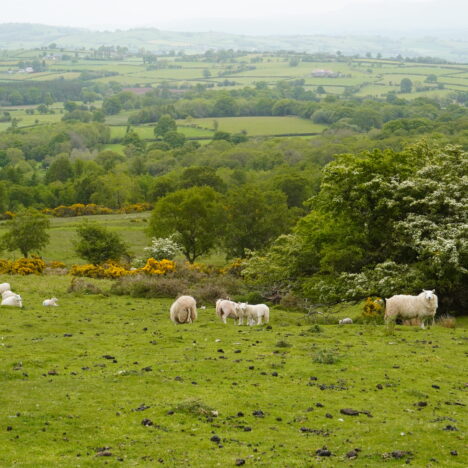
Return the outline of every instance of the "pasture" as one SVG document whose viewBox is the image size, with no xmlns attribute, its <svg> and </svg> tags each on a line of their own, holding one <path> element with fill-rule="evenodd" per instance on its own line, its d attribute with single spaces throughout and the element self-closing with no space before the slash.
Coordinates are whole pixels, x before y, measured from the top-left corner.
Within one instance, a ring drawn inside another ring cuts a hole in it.
<svg viewBox="0 0 468 468">
<path fill-rule="evenodd" d="M 361 467 L 392 466 L 423 466 L 466 467 L 468 463 L 465 434 L 466 424 L 464 365 L 462 358 L 468 338 L 465 329 L 397 327 L 394 334 L 388 335 L 383 326 L 359 325 L 344 326 L 332 325 L 314 326 L 301 314 L 273 309 L 269 326 L 255 327 L 224 325 L 214 315 L 213 303 L 199 311 L 199 319 L 192 325 L 173 326 L 168 317 L 170 300 L 106 296 L 110 281 L 94 281 L 105 293 L 101 295 L 80 295 L 66 292 L 71 277 L 4 277 L 24 299 L 24 310 L 0 308 L 0 446 L 0 465 L 30 467 L 162 466 L 179 467 L 255 466 L 260 467 L 350 466 Z M 40 305 L 44 297 L 58 296 L 60 307 L 46 309 Z"/>
</svg>

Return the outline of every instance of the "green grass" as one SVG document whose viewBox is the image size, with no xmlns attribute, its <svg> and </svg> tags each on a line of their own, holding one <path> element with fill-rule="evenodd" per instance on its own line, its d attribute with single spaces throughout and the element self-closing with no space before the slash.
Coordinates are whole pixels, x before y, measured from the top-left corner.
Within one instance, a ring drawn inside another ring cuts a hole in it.
<svg viewBox="0 0 468 468">
<path fill-rule="evenodd" d="M 23 298 L 25 310 L 2 308 L 0 330 L 0 447 L 0 466 L 42 467 L 157 466 L 205 468 L 234 466 L 237 459 L 246 460 L 245 466 L 268 467 L 352 466 L 357 467 L 406 466 L 405 461 L 411 459 L 410 466 L 467 467 L 468 461 L 465 448 L 466 408 L 453 403 L 464 403 L 464 364 L 460 356 L 466 348 L 466 330 L 435 327 L 429 330 L 397 326 L 394 336 L 386 336 L 383 327 L 322 325 L 320 334 L 313 332 L 301 314 L 272 310 L 270 328 L 224 325 L 216 318 L 212 306 L 199 311 L 199 319 L 191 326 L 174 326 L 168 319 L 169 300 L 148 300 L 125 297 L 81 296 L 66 293 L 70 277 L 4 277 Z M 60 307 L 45 309 L 40 305 L 44 297 L 58 296 Z M 401 459 L 383 459 L 383 454 L 399 451 L 412 452 Z M 332 457 L 316 457 L 315 452 L 325 446 L 332 452 Z M 345 454 L 355 448 L 361 449 L 356 460 L 348 461 Z M 350 416 L 339 413 L 347 408 L 370 413 Z M 94 281 L 106 291 L 110 281 Z M 289 343 L 287 347 L 274 346 L 281 341 Z M 313 360 L 316 356 L 333 356 L 328 359 Z M 147 427 L 141 423 L 146 419 L 153 423 Z M 453 425 L 458 431 L 443 430 Z M 458 456 L 449 455 L 456 449 Z"/>
<path fill-rule="evenodd" d="M 208 129 L 213 130 L 213 122 L 218 121 L 218 130 L 233 133 L 238 133 L 246 129 L 248 136 L 284 134 L 289 133 L 321 133 L 326 126 L 316 124 L 309 120 L 291 116 L 281 117 L 266 117 L 226 117 L 220 118 L 190 119 L 192 123 L 204 129 Z M 180 120 L 176 122 L 182 126 L 184 121 Z"/>
</svg>

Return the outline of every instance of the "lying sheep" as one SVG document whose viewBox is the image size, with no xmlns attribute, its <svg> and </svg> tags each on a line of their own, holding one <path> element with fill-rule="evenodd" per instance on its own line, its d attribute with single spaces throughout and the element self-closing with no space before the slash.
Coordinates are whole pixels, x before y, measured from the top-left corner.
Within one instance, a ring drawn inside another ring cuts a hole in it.
<svg viewBox="0 0 468 468">
<path fill-rule="evenodd" d="M 170 306 L 170 318 L 175 324 L 190 323 L 194 322 L 196 320 L 197 316 L 196 302 L 194 298 L 190 296 L 181 296 Z"/>
<path fill-rule="evenodd" d="M 10 290 L 6 290 L 1 293 L 2 297 L 2 299 L 6 299 L 6 298 L 11 296 L 15 296 L 16 294 Z"/>
<path fill-rule="evenodd" d="M 240 320 L 240 318 L 236 308 L 238 304 L 232 301 L 224 299 L 218 299 L 216 302 L 216 313 L 218 317 L 222 320 L 225 325 L 229 317 Z"/>
<path fill-rule="evenodd" d="M 261 326 L 263 318 L 265 323 L 269 323 L 269 309 L 267 305 L 263 304 L 252 305 L 245 303 L 239 303 L 236 308 L 239 316 L 239 324 L 243 324 L 243 318 L 246 317 L 248 325 L 251 326 L 256 324 Z"/>
<path fill-rule="evenodd" d="M 54 297 L 53 298 L 44 300 L 42 304 L 44 306 L 58 306 L 58 302 L 57 304 L 58 299 Z"/>
<path fill-rule="evenodd" d="M 21 296 L 17 294 L 16 294 L 4 298 L 1 302 L 1 306 L 9 306 L 18 307 L 22 308 L 23 305 Z"/>
<path fill-rule="evenodd" d="M 0 286 L 0 293 L 4 293 L 2 292 L 7 291 L 11 290 L 11 287 L 9 283 L 1 283 Z"/>
<path fill-rule="evenodd" d="M 341 325 L 344 324 L 353 324 L 353 320 L 350 318 L 346 318 L 339 320 L 339 324 Z"/>
<path fill-rule="evenodd" d="M 389 320 L 394 322 L 398 318 L 405 320 L 419 319 L 421 322 L 421 328 L 425 329 L 424 320 L 432 317 L 432 326 L 435 322 L 435 316 L 438 305 L 438 297 L 434 294 L 435 290 L 422 290 L 424 291 L 417 296 L 407 295 L 396 295 L 386 300 L 385 320 L 388 324 Z"/>
</svg>

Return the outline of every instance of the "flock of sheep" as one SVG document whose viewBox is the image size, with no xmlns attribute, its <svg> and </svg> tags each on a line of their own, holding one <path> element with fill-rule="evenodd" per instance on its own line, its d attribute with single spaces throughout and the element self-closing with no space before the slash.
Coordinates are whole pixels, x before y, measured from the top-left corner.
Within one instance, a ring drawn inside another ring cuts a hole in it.
<svg viewBox="0 0 468 468">
<path fill-rule="evenodd" d="M 268 324 L 270 314 L 269 307 L 264 304 L 253 305 L 245 303 L 239 303 L 226 299 L 218 299 L 216 302 L 216 314 L 226 325 L 228 317 L 238 321 L 238 325 L 242 325 L 245 318 L 249 326 L 256 325 L 261 325 L 263 321 Z M 175 324 L 192 323 L 196 320 L 197 316 L 196 300 L 191 296 L 181 296 L 171 305 L 170 312 L 170 318 Z"/>
<path fill-rule="evenodd" d="M 431 318 L 433 326 L 438 305 L 438 300 L 434 290 L 424 290 L 418 296 L 406 295 L 395 295 L 390 298 L 385 300 L 385 323 L 394 322 L 399 318 L 405 320 L 410 320 L 417 319 L 421 323 L 421 328 L 425 328 L 425 321 Z M 226 325 L 228 317 L 238 321 L 238 325 L 242 325 L 246 318 L 248 325 L 261 325 L 263 321 L 268 324 L 270 312 L 268 306 L 264 304 L 253 305 L 245 303 L 239 303 L 226 299 L 218 299 L 216 302 L 216 314 Z M 181 296 L 171 305 L 170 312 L 170 318 L 174 324 L 192 323 L 197 319 L 197 309 L 195 299 L 191 296 Z M 352 318 L 345 318 L 339 321 L 339 325 L 353 324 Z"/>
<path fill-rule="evenodd" d="M 11 291 L 11 287 L 9 283 L 0 283 L 0 292 L 2 297 L 1 306 L 9 306 L 23 308 L 22 298 L 20 295 L 15 293 Z M 52 297 L 54 298 L 43 300 L 43 306 L 58 306 L 58 298 Z"/>
<path fill-rule="evenodd" d="M 425 328 L 425 321 L 432 318 L 433 326 L 438 305 L 438 300 L 434 290 L 424 290 L 418 296 L 406 295 L 395 295 L 385 301 L 385 322 L 394 322 L 399 318 L 405 320 L 418 320 L 421 324 L 421 328 Z M 216 304 L 216 313 L 225 325 L 228 318 L 232 318 L 242 325 L 245 318 L 249 326 L 258 325 L 269 322 L 270 314 L 269 306 L 262 304 L 253 305 L 245 303 L 239 303 L 226 299 L 217 299 Z M 196 300 L 191 296 L 184 295 L 179 297 L 170 307 L 170 319 L 176 324 L 193 323 L 197 318 L 197 311 Z M 2 297 L 1 306 L 23 307 L 21 296 L 11 291 L 10 283 L 1 283 L 0 292 Z M 42 306 L 58 306 L 58 299 L 54 297 L 43 301 Z M 346 318 L 339 321 L 341 325 L 354 323 L 351 318 Z"/>
</svg>

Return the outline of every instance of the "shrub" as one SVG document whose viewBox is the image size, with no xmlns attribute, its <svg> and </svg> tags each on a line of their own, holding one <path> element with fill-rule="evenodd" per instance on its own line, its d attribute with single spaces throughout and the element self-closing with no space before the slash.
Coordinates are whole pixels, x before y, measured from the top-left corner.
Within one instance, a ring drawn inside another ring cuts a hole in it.
<svg viewBox="0 0 468 468">
<path fill-rule="evenodd" d="M 384 312 L 384 303 L 383 299 L 376 297 L 368 297 L 364 305 L 362 315 L 363 321 L 366 322 L 376 320 L 383 320 Z"/>
<path fill-rule="evenodd" d="M 283 340 L 279 340 L 275 345 L 276 347 L 283 348 L 289 348 L 293 346 L 289 343 Z"/>
<path fill-rule="evenodd" d="M 171 260 L 177 255 L 181 252 L 181 246 L 174 240 L 174 236 L 163 238 L 159 238 L 153 237 L 152 240 L 151 246 L 144 249 L 147 254 L 154 259 L 158 260 L 167 259 Z"/>
<path fill-rule="evenodd" d="M 133 297 L 158 298 L 170 297 L 174 298 L 188 290 L 189 283 L 182 279 L 178 278 L 150 277 L 143 275 L 132 275 L 123 277 L 113 284 L 111 288 L 111 293 L 118 295 L 129 295 Z"/>
</svg>

